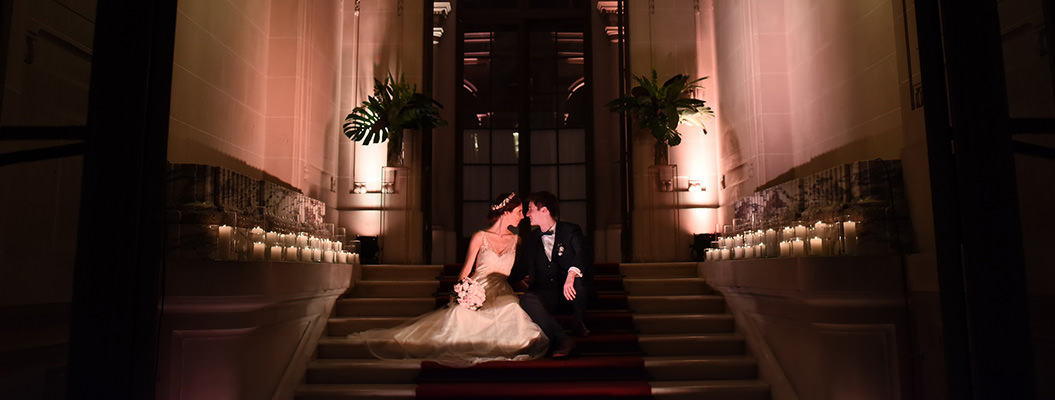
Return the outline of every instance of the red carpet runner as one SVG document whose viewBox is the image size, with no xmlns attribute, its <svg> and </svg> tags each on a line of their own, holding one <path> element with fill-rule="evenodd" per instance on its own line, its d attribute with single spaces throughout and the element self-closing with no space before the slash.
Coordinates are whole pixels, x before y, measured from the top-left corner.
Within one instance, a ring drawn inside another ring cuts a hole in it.
<svg viewBox="0 0 1055 400">
<path fill-rule="evenodd" d="M 596 295 L 592 299 L 586 317 L 586 324 L 591 330 L 590 337 L 576 337 L 577 348 L 571 357 L 560 360 L 546 358 L 521 362 L 493 362 L 480 364 L 470 368 L 448 368 L 433 362 L 424 362 L 417 383 L 416 395 L 418 399 L 640 399 L 651 399 L 651 390 L 635 332 L 618 264 L 596 264 L 595 269 L 595 283 Z M 450 289 L 461 265 L 446 266 L 441 282 L 441 293 Z M 437 303 L 447 302 L 446 296 L 437 296 Z M 567 316 L 561 316 L 562 322 L 568 322 Z"/>
</svg>

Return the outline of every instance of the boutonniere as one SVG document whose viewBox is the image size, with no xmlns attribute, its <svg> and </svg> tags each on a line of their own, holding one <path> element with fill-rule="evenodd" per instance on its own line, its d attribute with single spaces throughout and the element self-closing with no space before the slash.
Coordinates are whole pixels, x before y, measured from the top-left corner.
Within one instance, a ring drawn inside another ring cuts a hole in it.
<svg viewBox="0 0 1055 400">
<path fill-rule="evenodd" d="M 564 248 L 563 244 L 558 244 L 557 255 L 558 257 L 562 256 L 564 252 Z"/>
</svg>

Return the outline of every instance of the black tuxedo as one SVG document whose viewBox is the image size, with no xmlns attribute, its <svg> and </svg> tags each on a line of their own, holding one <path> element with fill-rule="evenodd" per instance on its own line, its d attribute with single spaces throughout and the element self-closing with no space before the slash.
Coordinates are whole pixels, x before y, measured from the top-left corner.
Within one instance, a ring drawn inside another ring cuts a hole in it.
<svg viewBox="0 0 1055 400">
<path fill-rule="evenodd" d="M 521 306 L 542 329 L 554 344 L 558 345 L 569 338 L 551 313 L 570 307 L 574 323 L 582 323 L 583 314 L 586 309 L 592 278 L 592 266 L 589 262 L 590 256 L 586 251 L 585 238 L 580 227 L 573 223 L 558 221 L 555 226 L 554 240 L 550 258 L 546 256 L 542 239 L 542 232 L 538 229 L 521 229 L 522 241 L 509 279 L 511 283 L 520 282 L 526 276 L 530 276 L 527 290 L 521 298 Z M 569 302 L 564 297 L 562 289 L 572 266 L 579 268 L 584 277 L 575 279 L 576 298 Z"/>
</svg>

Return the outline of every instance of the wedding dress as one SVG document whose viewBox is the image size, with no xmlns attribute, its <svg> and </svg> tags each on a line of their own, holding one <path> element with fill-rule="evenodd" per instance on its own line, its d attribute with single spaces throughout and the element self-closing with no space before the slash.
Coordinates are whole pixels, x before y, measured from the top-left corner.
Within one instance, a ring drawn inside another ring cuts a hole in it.
<svg viewBox="0 0 1055 400">
<path fill-rule="evenodd" d="M 418 358 L 432 360 L 447 366 L 464 367 L 487 361 L 533 359 L 545 354 L 550 341 L 541 330 L 519 306 L 518 299 L 507 280 L 515 258 L 515 246 L 499 253 L 492 249 L 486 238 L 491 234 L 485 232 L 471 277 L 485 289 L 486 299 L 479 310 L 474 311 L 456 304 L 450 304 L 440 309 L 421 315 L 392 328 L 370 330 L 349 335 L 350 342 L 365 344 L 374 356 L 383 359 Z"/>
</svg>

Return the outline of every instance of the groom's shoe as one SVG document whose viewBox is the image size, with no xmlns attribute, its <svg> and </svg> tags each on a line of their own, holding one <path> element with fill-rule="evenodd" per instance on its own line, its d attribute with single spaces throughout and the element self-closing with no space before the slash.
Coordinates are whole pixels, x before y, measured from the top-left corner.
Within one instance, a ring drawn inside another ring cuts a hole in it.
<svg viewBox="0 0 1055 400">
<path fill-rule="evenodd" d="M 580 337 L 586 337 L 590 335 L 590 331 L 583 322 L 579 321 L 573 323 L 573 333 Z"/>
<path fill-rule="evenodd" d="M 556 359 L 565 358 L 569 356 L 575 348 L 575 343 L 571 338 L 567 338 L 562 344 L 559 349 L 553 350 L 552 357 Z"/>
</svg>

